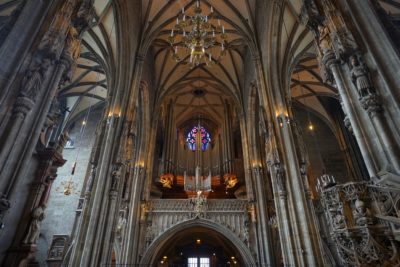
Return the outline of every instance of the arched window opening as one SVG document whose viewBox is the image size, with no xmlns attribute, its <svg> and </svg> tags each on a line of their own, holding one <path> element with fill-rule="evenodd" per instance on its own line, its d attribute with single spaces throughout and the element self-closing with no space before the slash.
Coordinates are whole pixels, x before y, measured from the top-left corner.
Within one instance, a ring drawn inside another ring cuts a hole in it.
<svg viewBox="0 0 400 267">
<path fill-rule="evenodd" d="M 199 126 L 195 126 L 188 132 L 186 140 L 189 149 L 193 151 L 197 150 L 196 149 L 196 144 L 201 142 L 201 150 L 204 151 L 208 148 L 210 141 L 211 143 L 211 138 L 209 133 L 207 131 L 203 126 L 197 125 Z"/>
</svg>

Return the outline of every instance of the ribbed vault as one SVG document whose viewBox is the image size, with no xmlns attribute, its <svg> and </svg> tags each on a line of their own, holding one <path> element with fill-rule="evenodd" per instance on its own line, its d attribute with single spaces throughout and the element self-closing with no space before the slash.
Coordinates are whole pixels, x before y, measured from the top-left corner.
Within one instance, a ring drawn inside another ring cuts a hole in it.
<svg viewBox="0 0 400 267">
<path fill-rule="evenodd" d="M 224 27 L 228 36 L 227 54 L 211 68 L 203 64 L 193 68 L 175 61 L 172 57 L 172 49 L 167 40 L 171 30 L 175 25 L 177 16 L 183 7 L 190 12 L 191 7 L 195 4 L 195 0 L 167 1 L 144 1 L 142 7 L 144 31 L 144 44 L 151 41 L 150 49 L 154 57 L 156 88 L 159 103 L 167 96 L 172 97 L 175 101 L 178 110 L 176 120 L 182 122 L 199 113 L 204 113 L 218 123 L 222 122 L 222 104 L 225 97 L 232 98 L 237 105 L 242 102 L 244 83 L 244 62 L 247 51 L 254 41 L 255 31 L 254 26 L 255 0 L 232 1 L 222 0 L 201 0 L 200 5 L 204 14 L 209 14 L 211 6 Z M 202 97 L 196 97 L 191 92 L 197 88 L 207 93 Z M 212 52 L 214 61 L 216 61 L 214 55 L 218 54 L 219 46 Z M 185 51 L 181 44 L 177 44 L 179 51 Z"/>
<path fill-rule="evenodd" d="M 107 98 L 107 89 L 109 85 L 109 81 L 115 70 L 115 59 L 117 51 L 116 44 L 115 23 L 115 19 L 111 0 L 103 1 L 95 0 L 93 8 L 94 17 L 91 23 L 91 28 L 83 34 L 81 45 L 81 54 L 78 60 L 76 69 L 70 82 L 60 89 L 58 94 L 60 99 L 65 99 L 66 103 L 66 108 L 70 111 L 64 123 L 71 123 L 80 114 L 86 110 L 91 106 L 102 104 Z"/>
</svg>

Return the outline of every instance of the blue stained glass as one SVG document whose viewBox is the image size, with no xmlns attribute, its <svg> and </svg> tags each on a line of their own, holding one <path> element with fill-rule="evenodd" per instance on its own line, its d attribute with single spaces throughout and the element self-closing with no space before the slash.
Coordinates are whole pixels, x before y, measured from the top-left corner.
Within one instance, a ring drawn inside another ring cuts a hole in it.
<svg viewBox="0 0 400 267">
<path fill-rule="evenodd" d="M 209 143 L 211 142 L 211 138 L 209 133 L 206 131 L 204 127 L 200 126 L 194 126 L 192 129 L 187 135 L 186 141 L 190 150 L 195 151 L 196 149 L 196 135 L 199 129 L 200 129 L 200 132 L 202 140 L 202 151 L 205 151 L 208 147 Z"/>
</svg>

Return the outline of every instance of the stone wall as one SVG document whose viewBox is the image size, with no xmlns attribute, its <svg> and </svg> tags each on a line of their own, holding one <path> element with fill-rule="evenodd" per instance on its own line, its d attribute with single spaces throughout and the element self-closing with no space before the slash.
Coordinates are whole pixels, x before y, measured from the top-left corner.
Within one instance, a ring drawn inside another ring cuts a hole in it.
<svg viewBox="0 0 400 267">
<path fill-rule="evenodd" d="M 295 120 L 298 122 L 299 129 L 302 133 L 303 138 L 310 166 L 308 171 L 310 178 L 316 178 L 322 175 L 324 172 L 332 175 L 341 182 L 347 182 L 348 176 L 344 155 L 336 138 L 333 132 L 323 120 L 312 113 L 308 113 L 305 109 L 297 107 L 293 107 Z M 315 129 L 311 131 L 308 128 L 309 122 L 310 120 Z"/>
<path fill-rule="evenodd" d="M 58 176 L 54 182 L 51 192 L 45 218 L 42 223 L 40 238 L 38 244 L 38 248 L 37 259 L 41 265 L 45 266 L 48 250 L 51 244 L 52 239 L 54 234 L 61 234 L 70 235 L 74 225 L 75 214 L 78 204 L 80 193 L 82 189 L 88 166 L 92 149 L 95 139 L 95 133 L 97 125 L 103 113 L 103 109 L 99 108 L 91 111 L 84 131 L 81 135 L 82 120 L 83 122 L 85 113 L 72 125 L 69 131 L 70 139 L 74 141 L 73 148 L 68 148 L 68 144 L 64 150 L 63 155 L 67 161 L 63 167 L 58 170 Z M 72 166 L 75 159 L 77 163 L 74 175 L 72 179 L 74 186 L 73 194 L 68 195 L 64 195 L 64 186 L 66 182 L 70 181 Z"/>
</svg>

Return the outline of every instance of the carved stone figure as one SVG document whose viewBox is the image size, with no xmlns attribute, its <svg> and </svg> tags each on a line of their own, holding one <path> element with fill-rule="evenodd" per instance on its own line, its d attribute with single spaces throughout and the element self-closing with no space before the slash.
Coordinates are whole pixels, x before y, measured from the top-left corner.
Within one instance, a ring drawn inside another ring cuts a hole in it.
<svg viewBox="0 0 400 267">
<path fill-rule="evenodd" d="M 353 212 L 353 215 L 356 225 L 361 226 L 369 224 L 372 224 L 371 215 L 369 209 L 365 207 L 365 203 L 361 200 L 357 199 L 355 202 L 355 208 Z"/>
<path fill-rule="evenodd" d="M 110 190 L 116 191 L 118 187 L 119 182 L 121 174 L 121 167 L 119 164 L 113 171 L 112 173 L 111 188 Z"/>
<path fill-rule="evenodd" d="M 76 28 L 74 27 L 70 27 L 67 38 L 66 43 L 65 51 L 70 55 L 73 60 L 77 60 L 79 58 L 81 50 L 81 41 L 79 38 L 79 34 Z"/>
<path fill-rule="evenodd" d="M 31 214 L 31 220 L 28 231 L 23 241 L 21 242 L 24 244 L 36 244 L 37 241 L 39 237 L 40 231 L 40 225 L 41 221 L 45 218 L 45 216 L 44 212 L 46 208 L 46 204 L 42 204 L 34 209 Z"/>
<path fill-rule="evenodd" d="M 274 134 L 273 133 L 272 125 L 269 123 L 268 131 L 269 135 L 268 138 L 266 138 L 265 144 L 266 158 L 268 165 L 272 165 L 278 162 L 279 162 L 279 157 L 277 148 Z"/>
<path fill-rule="evenodd" d="M 147 204 L 146 203 L 142 203 L 140 204 L 141 210 L 140 217 L 140 221 L 145 221 L 146 219 L 147 212 L 149 211 L 148 208 Z"/>
<path fill-rule="evenodd" d="M 196 215 L 196 217 L 200 217 L 200 215 L 205 211 L 206 197 L 202 195 L 200 190 L 198 193 L 197 191 L 197 196 L 192 198 L 191 201 L 191 202 L 194 206 L 194 211 Z"/>
<path fill-rule="evenodd" d="M 356 87 L 360 98 L 366 97 L 366 96 L 375 94 L 374 93 L 374 89 L 372 83 L 370 79 L 369 72 L 365 64 L 360 63 L 359 58 L 358 60 L 357 56 L 353 56 L 350 58 L 351 68 L 351 78 L 353 83 Z"/>
<path fill-rule="evenodd" d="M 247 209 L 250 216 L 251 222 L 254 223 L 256 222 L 256 213 L 254 204 L 249 204 L 251 205 L 248 205 Z"/>
<path fill-rule="evenodd" d="M 282 192 L 286 191 L 285 182 L 285 175 L 284 170 L 280 163 L 276 163 L 278 164 L 275 164 L 276 176 L 276 180 L 278 188 L 279 191 Z"/>
<path fill-rule="evenodd" d="M 146 233 L 145 237 L 146 247 L 148 247 L 151 243 L 153 241 L 154 235 L 154 231 L 152 225 L 152 224 L 153 223 L 149 222 L 148 221 L 146 229 Z"/>
<path fill-rule="evenodd" d="M 26 72 L 22 81 L 21 95 L 30 99 L 34 101 L 36 99 L 37 95 L 41 89 L 43 81 L 45 77 L 46 73 L 52 64 L 51 58 L 45 58 L 36 63 L 33 63 L 29 69 Z"/>
<path fill-rule="evenodd" d="M 301 22 L 316 35 L 318 35 L 318 25 L 321 25 L 323 20 L 323 16 L 321 16 L 319 11 L 314 1 L 315 0 L 304 0 L 300 15 Z"/>
<path fill-rule="evenodd" d="M 125 213 L 120 213 L 118 218 L 118 222 L 116 228 L 117 235 L 120 237 L 122 234 L 125 227 L 127 221 L 125 217 Z"/>
<path fill-rule="evenodd" d="M 332 44 L 330 34 L 329 28 L 327 26 L 319 25 L 318 27 L 319 35 L 318 42 L 322 53 L 324 54 L 329 50 L 332 48 Z"/>
<path fill-rule="evenodd" d="M 332 218 L 332 223 L 334 228 L 338 229 L 342 229 L 346 227 L 345 218 L 341 213 L 340 211 L 333 209 L 330 210 L 330 211 Z"/>
</svg>

